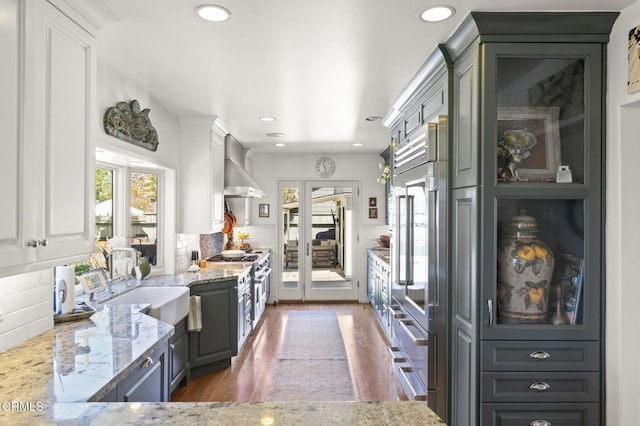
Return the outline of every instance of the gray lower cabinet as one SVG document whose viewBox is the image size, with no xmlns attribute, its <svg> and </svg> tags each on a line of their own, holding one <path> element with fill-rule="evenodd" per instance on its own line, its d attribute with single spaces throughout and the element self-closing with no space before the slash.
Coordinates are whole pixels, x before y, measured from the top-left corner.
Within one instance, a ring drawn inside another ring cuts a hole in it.
<svg viewBox="0 0 640 426">
<path fill-rule="evenodd" d="M 197 376 L 231 366 L 231 358 L 238 354 L 238 282 L 237 277 L 229 280 L 198 284 L 191 286 L 191 295 L 201 296 L 202 328 L 200 332 L 189 332 L 189 343 L 190 349 L 189 353 L 190 371 L 191 376 Z"/>
<path fill-rule="evenodd" d="M 125 377 L 110 391 L 99 402 L 169 402 L 169 394 L 168 344 L 166 342 L 160 346 L 150 355 L 142 357 L 135 361 L 131 372 Z"/>
<path fill-rule="evenodd" d="M 368 250 L 367 288 L 369 301 L 382 327 L 389 339 L 391 336 L 390 297 L 390 267 L 388 263 L 379 256 L 380 250 Z M 388 251 L 383 251 L 384 254 L 388 254 Z"/>
<path fill-rule="evenodd" d="M 187 319 L 186 317 L 175 325 L 175 332 L 169 341 L 169 354 L 168 358 L 169 366 L 170 393 L 173 393 L 182 381 L 186 378 L 189 358 L 189 336 L 187 330 Z"/>
<path fill-rule="evenodd" d="M 544 403 L 491 403 L 483 405 L 482 414 L 482 423 L 487 425 L 516 426 L 600 426 L 600 417 L 599 404 L 595 403 L 586 404 L 556 403 L 552 404 Z"/>
</svg>

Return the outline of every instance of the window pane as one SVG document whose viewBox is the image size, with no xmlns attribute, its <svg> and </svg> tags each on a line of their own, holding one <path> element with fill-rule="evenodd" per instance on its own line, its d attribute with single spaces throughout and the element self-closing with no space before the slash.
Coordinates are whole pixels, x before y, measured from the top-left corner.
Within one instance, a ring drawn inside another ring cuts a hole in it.
<svg viewBox="0 0 640 426">
<path fill-rule="evenodd" d="M 157 216 L 158 194 L 158 174 L 151 172 L 132 172 L 130 185 L 131 225 L 130 236 L 132 240 L 132 247 L 141 252 L 143 256 L 147 258 L 152 265 L 156 265 L 157 257 Z"/>
<path fill-rule="evenodd" d="M 95 198 L 96 202 L 95 211 L 96 228 L 95 232 L 97 241 L 105 241 L 113 236 L 113 170 L 100 167 L 96 167 L 96 179 Z"/>
</svg>

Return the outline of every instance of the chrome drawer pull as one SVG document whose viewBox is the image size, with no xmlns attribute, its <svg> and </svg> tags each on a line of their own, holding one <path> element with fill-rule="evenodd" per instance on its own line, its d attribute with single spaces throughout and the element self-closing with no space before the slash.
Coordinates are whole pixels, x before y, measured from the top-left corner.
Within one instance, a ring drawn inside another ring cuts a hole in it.
<svg viewBox="0 0 640 426">
<path fill-rule="evenodd" d="M 549 384 L 542 382 L 535 382 L 537 383 L 532 383 L 529 387 L 529 389 L 534 390 L 541 391 L 545 391 L 549 389 L 550 389 L 551 386 Z"/>
<path fill-rule="evenodd" d="M 428 338 L 423 337 L 421 336 L 417 336 L 411 332 L 411 331 L 408 327 L 409 325 L 413 325 L 413 322 L 409 320 L 399 320 L 401 327 L 404 331 L 411 339 L 415 346 L 428 346 Z"/>
<path fill-rule="evenodd" d="M 530 426 L 551 426 L 551 423 L 545 420 L 535 420 L 531 422 L 530 421 Z"/>
<path fill-rule="evenodd" d="M 536 351 L 529 354 L 530 359 L 531 358 L 536 359 L 548 359 L 552 356 L 548 353 L 543 351 Z"/>
<path fill-rule="evenodd" d="M 154 364 L 154 360 L 152 358 L 148 357 L 143 361 L 142 368 L 147 368 Z"/>
</svg>

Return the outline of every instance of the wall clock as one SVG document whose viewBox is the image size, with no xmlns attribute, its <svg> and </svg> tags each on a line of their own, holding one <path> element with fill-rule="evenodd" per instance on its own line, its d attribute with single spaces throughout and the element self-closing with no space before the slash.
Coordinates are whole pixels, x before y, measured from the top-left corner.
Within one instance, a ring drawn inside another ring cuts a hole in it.
<svg viewBox="0 0 640 426">
<path fill-rule="evenodd" d="M 335 170 L 335 163 L 333 159 L 329 157 L 324 156 L 317 159 L 315 163 L 315 171 L 320 177 L 327 178 L 333 174 Z"/>
</svg>

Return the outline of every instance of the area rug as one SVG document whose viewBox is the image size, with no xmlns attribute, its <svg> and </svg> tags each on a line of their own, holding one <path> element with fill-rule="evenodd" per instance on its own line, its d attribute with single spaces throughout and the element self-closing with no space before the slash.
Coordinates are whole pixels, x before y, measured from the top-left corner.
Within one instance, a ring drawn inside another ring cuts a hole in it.
<svg viewBox="0 0 640 426">
<path fill-rule="evenodd" d="M 351 401 L 355 399 L 345 347 L 335 311 L 290 311 L 282 345 L 278 358 L 273 380 L 267 395 L 266 401 Z"/>
<path fill-rule="evenodd" d="M 312 281 L 344 281 L 345 279 L 343 276 L 334 271 L 328 270 L 312 270 Z M 299 275 L 298 271 L 284 271 L 282 277 L 283 282 L 297 282 L 299 279 Z"/>
</svg>

